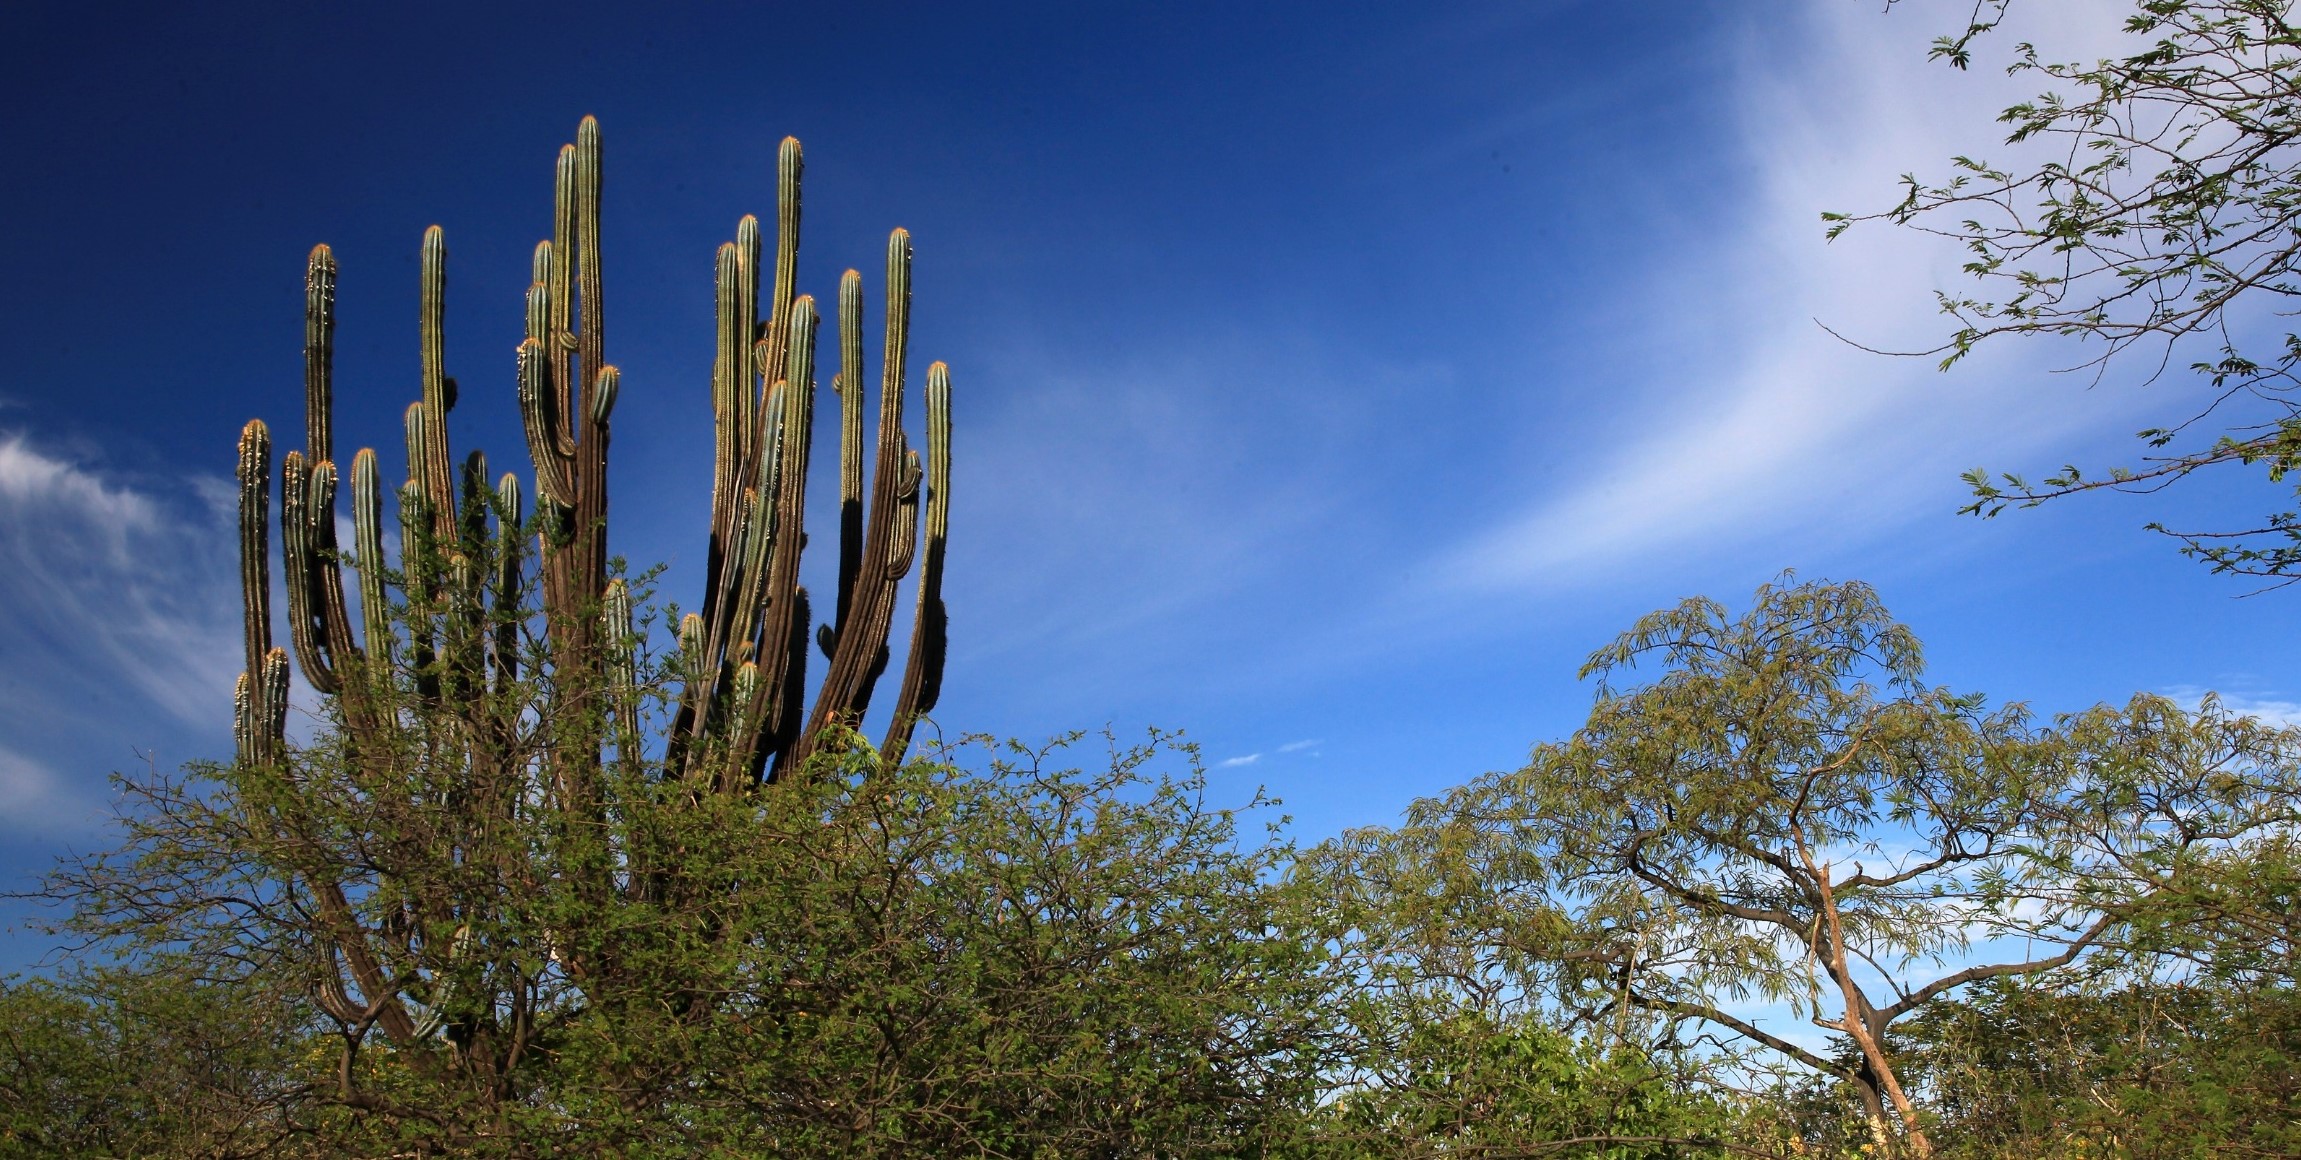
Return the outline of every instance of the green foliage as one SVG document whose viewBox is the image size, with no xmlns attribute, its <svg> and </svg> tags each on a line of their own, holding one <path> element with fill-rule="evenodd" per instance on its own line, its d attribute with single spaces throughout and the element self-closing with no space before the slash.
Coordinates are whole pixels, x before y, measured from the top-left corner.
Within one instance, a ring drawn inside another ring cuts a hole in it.
<svg viewBox="0 0 2301 1160">
<path fill-rule="evenodd" d="M 1286 846 L 1241 840 L 1232 813 L 1206 808 L 1195 764 L 1171 778 L 1149 768 L 1171 746 L 1156 741 L 1112 752 L 1107 770 L 1091 775 L 1051 767 L 1052 751 L 1005 750 L 976 775 L 940 759 L 882 770 L 862 747 L 841 771 L 755 796 L 692 796 L 676 782 L 609 775 L 608 827 L 618 848 L 647 855 L 653 889 L 588 897 L 562 865 L 570 846 L 547 811 L 514 811 L 494 832 L 458 835 L 456 859 L 432 858 L 436 809 L 389 816 L 327 774 L 325 750 L 294 750 L 291 780 L 235 764 L 141 786 L 134 844 L 117 856 L 69 869 L 57 885 L 78 897 L 83 931 L 171 950 L 176 969 L 228 978 L 237 1001 L 258 1012 L 305 1012 L 280 1040 L 306 1050 L 273 1059 L 261 1114 L 327 1150 L 495 1155 L 1248 1155 L 1295 1131 L 1333 1037 L 1324 1025 L 1325 955 L 1296 889 L 1279 881 Z M 268 825 L 288 800 L 310 830 L 332 833 L 358 922 L 376 926 L 430 891 L 461 896 L 467 921 L 452 942 L 386 965 L 420 1001 L 416 1036 L 385 1040 L 311 1016 L 298 1002 L 331 952 L 308 887 L 311 848 Z M 109 1052 L 79 1047 L 63 1061 L 25 1065 L 77 1091 L 110 1089 Z M 66 1003 L 63 1015 L 8 1014 L 10 1035 L 72 1019 L 80 1041 L 94 1008 Z M 356 856 L 383 863 L 365 879 L 347 869 Z M 521 1041 L 518 1050 L 477 1050 L 488 1039 Z M 19 1007 L 52 992 L 12 992 Z"/>
<path fill-rule="evenodd" d="M 281 1104 L 297 1095 L 291 1074 L 307 1044 L 297 1005 L 251 1002 L 251 995 L 230 986 L 188 977 L 181 964 L 155 964 L 145 972 L 87 972 L 69 986 L 38 979 L 0 980 L 0 1158 L 293 1156 L 306 1152 Z"/>
<path fill-rule="evenodd" d="M 1414 805 L 1406 828 L 1355 832 L 1320 853 L 1323 877 L 1345 892 L 1376 977 L 1462 996 L 1478 1005 L 1549 1003 L 1558 1017 L 1622 1037 L 1674 1043 L 1689 1026 L 1850 1081 L 1861 1094 L 1874 1136 L 1926 1149 L 1917 1097 L 1896 1076 L 1888 1029 L 1976 980 L 2060 970 L 2092 951 L 2146 952 L 2142 933 L 2184 924 L 2236 853 L 2280 842 L 2293 818 L 2301 737 L 2207 705 L 2195 715 L 2149 696 L 2040 727 L 2021 709 L 1925 685 L 1918 642 L 1862 584 L 1785 583 L 1763 587 L 1741 617 L 1703 599 L 1646 617 L 1585 666 L 1601 680 L 1589 721 L 1567 741 L 1537 746 L 1528 765 Z M 1757 1013 L 1774 1005 L 1848 1042 L 1851 1062 L 1813 1050 Z M 1654 666 L 1639 685 L 1619 683 L 1643 664 Z"/>
<path fill-rule="evenodd" d="M 1832 238 L 1857 221 L 1883 221 L 1954 239 L 1967 253 L 1966 271 L 1981 289 L 1938 297 L 1956 327 L 1939 353 L 1949 366 L 1983 343 L 2003 335 L 2064 335 L 2095 343 L 2085 365 L 2099 370 L 2131 360 L 2152 377 L 2176 361 L 2188 361 L 2205 388 L 2159 425 L 2138 433 L 2149 449 L 2139 466 L 2085 471 L 2070 465 L 2042 480 L 1976 470 L 1966 477 L 1975 499 L 1965 510 L 1984 516 L 2088 490 L 2153 492 L 2201 470 L 2224 465 L 2252 466 L 2280 485 L 2301 461 L 2301 414 L 2292 395 L 2301 371 L 2301 335 L 2279 333 L 2274 319 L 2300 291 L 2301 223 L 2292 210 L 2301 200 L 2301 105 L 2301 30 L 2277 0 L 2133 0 L 2123 21 L 2120 54 L 2090 61 L 2063 59 L 2052 45 L 2012 45 L 2007 71 L 2041 81 L 2041 93 L 2000 113 L 2012 162 L 1957 156 L 1947 179 L 1907 178 L 1901 203 L 1871 215 L 1824 214 Z M 2301 516 L 2287 509 L 2235 528 L 2169 533 L 2216 571 L 2285 579 L 2301 574 Z M 2012 5 L 2012 0 L 1976 0 L 1968 27 L 1937 42 L 1933 55 L 1963 69 Z M 2115 17 L 2103 4 L 2087 15 L 2105 22 Z"/>
<path fill-rule="evenodd" d="M 1958 1003 L 1933 1007 L 1897 1028 L 1896 1048 L 1926 1096 L 1943 1154 L 1960 1157 L 2119 1156 L 2144 1157 L 2283 1156 L 2301 1148 L 2301 1000 L 2291 988 L 2095 976 L 2054 982 L 1991 980 Z M 1827 1117 L 1831 1098 L 1815 1091 L 1806 1102 Z"/>
<path fill-rule="evenodd" d="M 1399 1037 L 1352 1060 L 1363 1079 L 1332 1098 L 1318 1137 L 1321 1157 L 1499 1156 L 1549 1154 L 1617 1158 L 1719 1155 L 1734 1141 L 1763 1141 L 1765 1124 L 1748 1108 L 1663 1067 L 1643 1051 L 1572 1036 L 1532 1016 L 1500 1021 L 1468 1009 L 1415 1011 L 1396 1026 Z"/>
</svg>

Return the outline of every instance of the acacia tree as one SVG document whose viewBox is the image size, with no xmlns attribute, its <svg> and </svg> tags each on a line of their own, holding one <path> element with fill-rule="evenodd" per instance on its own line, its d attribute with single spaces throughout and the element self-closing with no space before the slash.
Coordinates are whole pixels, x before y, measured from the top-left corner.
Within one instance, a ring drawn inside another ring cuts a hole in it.
<svg viewBox="0 0 2301 1160">
<path fill-rule="evenodd" d="M 2035 482 L 2019 474 L 1968 473 L 1974 499 L 1965 511 L 1985 516 L 2086 491 L 2154 492 L 2211 467 L 2260 467 L 2277 484 L 2301 461 L 2301 338 L 2279 324 L 2301 292 L 2301 31 L 2284 0 L 2134 0 L 2123 22 L 2130 46 L 2122 55 L 2091 61 L 2065 61 L 2051 45 L 2011 45 L 2007 71 L 2042 81 L 2043 92 L 2000 113 L 2008 147 L 2033 160 L 2000 165 L 1977 153 L 1955 158 L 1947 178 L 1906 177 L 1903 200 L 1880 213 L 1826 215 L 1830 237 L 1859 222 L 1885 222 L 1954 239 L 1967 253 L 1974 291 L 1938 295 L 1956 327 L 1938 353 L 1949 366 L 1983 343 L 2007 335 L 2071 335 L 2093 344 L 2085 364 L 2097 371 L 2134 364 L 2151 377 L 2186 361 L 2206 388 L 2139 436 L 2149 448 L 2138 465 L 2084 470 L 2072 464 Z M 2217 571 L 2290 580 L 2301 575 L 2301 515 L 2284 509 L 2233 527 L 2180 530 L 2151 523 Z M 1975 0 L 1966 27 L 1935 42 L 1933 56 L 1963 70 L 1986 51 L 2014 0 Z M 2087 15 L 2112 19 L 2107 5 Z"/>
<path fill-rule="evenodd" d="M 1330 880 L 1361 893 L 1355 915 L 1368 955 L 1402 981 L 1547 1004 L 1573 1022 L 1612 1034 L 1675 1041 L 1706 1033 L 1850 1081 L 1879 1145 L 1930 1153 L 1916 1096 L 1897 1070 L 1889 1028 L 1979 980 L 2046 973 L 2113 946 L 2234 847 L 2272 838 L 2289 822 L 2301 737 L 2208 705 L 2195 715 L 2150 696 L 2041 728 L 2021 709 L 1925 685 L 1917 638 L 1891 619 L 1866 585 L 1785 582 L 1764 587 L 1741 617 L 1704 598 L 1647 616 L 1584 666 L 1601 681 L 1589 721 L 1568 740 L 1538 746 L 1527 766 L 1415 804 L 1404 829 L 1355 832 L 1324 852 Z M 1850 1068 L 1760 1014 L 1776 1004 L 1850 1045 Z M 1659 666 L 1642 684 L 1623 683 L 1642 662 Z"/>
</svg>

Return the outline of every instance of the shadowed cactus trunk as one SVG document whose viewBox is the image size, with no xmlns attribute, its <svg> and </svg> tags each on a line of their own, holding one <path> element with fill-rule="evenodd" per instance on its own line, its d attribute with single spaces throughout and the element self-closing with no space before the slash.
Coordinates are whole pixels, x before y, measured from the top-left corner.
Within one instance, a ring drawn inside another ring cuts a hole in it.
<svg viewBox="0 0 2301 1160">
<path fill-rule="evenodd" d="M 862 276 L 849 269 L 839 287 L 839 592 L 819 633 L 799 579 L 816 390 L 817 308 L 796 286 L 802 154 L 795 138 L 779 146 L 774 252 L 764 254 L 759 219 L 745 215 L 717 254 L 716 349 L 708 395 L 715 431 L 703 601 L 678 626 L 670 693 L 646 676 L 632 588 L 609 561 L 608 450 L 621 373 L 606 360 L 600 230 L 603 151 L 597 122 L 587 117 L 556 159 L 552 237 L 536 245 L 513 381 L 533 471 L 533 509 L 516 473 L 489 481 L 483 454 L 454 461 L 448 422 L 459 393 L 444 352 L 447 248 L 439 226 L 423 234 L 418 297 L 420 396 L 405 409 L 406 480 L 395 488 L 398 567 L 387 558 L 386 487 L 373 449 L 351 458 L 352 553 L 338 546 L 332 380 L 338 264 L 326 245 L 311 251 L 305 289 L 305 447 L 277 457 L 281 561 L 290 649 L 273 646 L 269 540 L 275 456 L 268 427 L 252 420 L 240 436 L 238 474 L 246 659 L 234 700 L 238 762 L 250 770 L 292 780 L 303 775 L 285 737 L 291 658 L 337 722 L 345 775 L 368 787 L 410 783 L 404 769 L 451 770 L 448 787 L 419 795 L 472 828 L 535 807 L 560 811 L 571 850 L 599 841 L 603 776 L 682 782 L 687 793 L 741 793 L 861 746 L 857 730 L 886 665 L 901 580 L 919 563 L 911 646 L 881 753 L 900 762 L 919 718 L 933 708 L 943 673 L 947 621 L 940 593 L 948 515 L 951 386 L 941 362 L 927 371 L 925 461 L 903 434 L 912 246 L 900 228 L 888 240 L 885 331 L 870 496 L 865 504 Z M 477 986 L 446 983 L 484 907 L 444 898 L 405 898 L 386 916 L 315 868 L 306 882 L 326 930 L 315 994 L 332 1018 L 408 1041 L 443 1035 L 470 1053 L 490 1016 L 441 1006 Z M 652 890 L 642 853 L 599 848 L 566 858 L 567 873 L 594 896 Z M 572 941 L 551 951 L 573 978 L 615 969 L 606 952 Z M 807 653 L 816 642 L 829 661 L 808 708 Z M 346 590 L 345 563 L 354 568 L 358 612 Z"/>
</svg>

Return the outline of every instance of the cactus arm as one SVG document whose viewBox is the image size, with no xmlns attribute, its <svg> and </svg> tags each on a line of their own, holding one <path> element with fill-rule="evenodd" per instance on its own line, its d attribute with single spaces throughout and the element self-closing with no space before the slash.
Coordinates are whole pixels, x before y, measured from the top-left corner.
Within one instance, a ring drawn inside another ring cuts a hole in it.
<svg viewBox="0 0 2301 1160">
<path fill-rule="evenodd" d="M 388 600 L 385 557 L 383 548 L 381 485 L 374 450 L 362 448 L 353 459 L 353 500 L 356 558 L 365 644 L 368 654 L 380 663 L 389 661 L 393 637 Z"/>
<path fill-rule="evenodd" d="M 602 139 L 597 119 L 586 115 L 579 124 L 575 144 L 574 227 L 577 325 L 580 383 L 586 387 L 595 383 L 604 363 L 604 320 L 600 242 L 602 175 Z"/>
<path fill-rule="evenodd" d="M 419 322 L 422 402 L 428 421 L 423 432 L 425 472 L 421 478 L 437 534 L 443 540 L 450 537 L 456 508 L 445 419 L 454 405 L 455 384 L 444 374 L 444 315 L 447 255 L 443 231 L 436 225 L 425 230 L 421 250 Z"/>
<path fill-rule="evenodd" d="M 813 298 L 801 295 L 792 303 L 790 344 L 784 370 L 782 433 L 775 458 L 774 531 L 761 601 L 765 616 L 760 635 L 761 648 L 766 655 L 758 704 L 762 733 L 779 752 L 787 742 L 791 724 L 781 714 L 788 686 L 803 679 L 808 631 L 808 611 L 798 597 L 800 560 L 805 545 L 804 518 L 815 390 L 815 347 L 818 319 Z"/>
<path fill-rule="evenodd" d="M 803 763 L 824 730 L 834 723 L 854 724 L 868 706 L 871 679 L 885 664 L 886 635 L 891 623 L 895 576 L 889 576 L 890 566 L 909 553 L 895 553 L 898 520 L 916 520 L 916 472 L 907 468 L 908 453 L 902 427 L 902 398 L 908 337 L 911 249 L 908 232 L 899 228 L 890 234 L 887 259 L 887 315 L 880 398 L 877 458 L 869 517 L 853 591 L 849 626 L 839 631 L 828 670 L 803 734 L 798 740 L 794 759 Z"/>
<path fill-rule="evenodd" d="M 289 662 L 286 650 L 274 646 L 268 650 L 262 659 L 255 706 L 256 736 L 259 760 L 267 763 L 278 760 L 284 752 L 284 738 L 289 692 Z"/>
<path fill-rule="evenodd" d="M 238 449 L 239 540 L 244 619 L 245 673 L 254 681 L 260 674 L 264 656 L 271 648 L 269 565 L 268 561 L 269 491 L 271 443 L 268 427 L 260 420 L 251 420 L 243 429 Z"/>
<path fill-rule="evenodd" d="M 233 734 L 238 763 L 244 766 L 254 766 L 260 761 L 255 727 L 255 706 L 248 672 L 243 672 L 236 677 L 233 702 Z"/>
<path fill-rule="evenodd" d="M 585 389 L 584 427 L 579 437 L 576 519 L 578 586 L 575 593 L 586 605 L 604 594 L 607 553 L 607 481 L 608 419 L 620 379 L 604 359 L 604 311 L 600 233 L 603 174 L 603 147 L 598 121 L 588 115 L 579 123 L 576 144 L 577 212 L 577 296 L 581 385 Z M 579 646 L 576 662 L 591 669 L 598 661 Z"/>
<path fill-rule="evenodd" d="M 328 245 L 316 245 L 308 257 L 306 285 L 305 374 L 307 425 L 306 451 L 311 461 L 332 461 L 332 365 L 334 340 L 337 264 Z"/>
<path fill-rule="evenodd" d="M 939 361 L 930 365 L 924 394 L 927 412 L 928 468 L 925 545 L 921 556 L 914 624 L 902 683 L 881 751 L 881 758 L 890 768 L 901 764 L 918 718 L 932 710 L 938 699 L 947 652 L 947 614 L 941 592 L 947 539 L 950 468 L 950 388 L 947 365 Z"/>
<path fill-rule="evenodd" d="M 573 454 L 563 454 L 557 443 L 558 420 L 553 413 L 553 394 L 550 382 L 550 358 L 544 345 L 532 337 L 522 342 L 517 353 L 517 396 L 530 453 L 535 466 L 540 501 L 571 507 L 575 489 L 570 477 L 575 469 Z"/>
<path fill-rule="evenodd" d="M 741 349 L 748 346 L 748 328 L 739 320 L 740 298 L 736 284 L 741 274 L 738 248 L 732 243 L 722 243 L 715 259 L 715 323 L 716 345 L 711 386 L 714 446 L 712 487 L 704 607 L 710 608 L 715 601 L 720 568 L 732 534 L 733 507 L 736 497 L 738 448 L 747 445 L 745 413 L 749 410 L 749 380 L 739 374 L 739 364 L 747 359 Z"/>
<path fill-rule="evenodd" d="M 610 698 L 610 711 L 619 753 L 628 761 L 635 756 L 640 726 L 637 692 L 637 663 L 631 597 L 627 583 L 620 576 L 608 582 L 602 600 L 602 629 L 606 676 Z"/>
<path fill-rule="evenodd" d="M 752 349 L 752 374 L 761 381 L 762 390 L 756 399 L 751 399 L 748 379 L 743 391 L 749 405 L 759 408 L 757 418 L 747 425 L 748 440 L 740 445 L 736 478 L 747 480 L 764 474 L 768 461 L 767 437 L 782 407 L 772 396 L 771 384 L 782 377 L 790 356 L 790 339 L 801 223 L 800 184 L 803 160 L 797 140 L 785 137 L 778 154 L 778 233 L 775 275 L 768 308 L 770 317 L 761 324 L 767 333 Z"/>
<path fill-rule="evenodd" d="M 755 353 L 754 373 L 768 378 L 784 367 L 789 356 L 793 307 L 796 294 L 796 269 L 800 245 L 802 212 L 801 193 L 804 164 L 803 153 L 797 138 L 785 137 L 779 144 L 777 162 L 777 244 L 764 352 Z"/>
<path fill-rule="evenodd" d="M 577 161 L 575 144 L 563 145 L 555 161 L 554 222 L 548 282 L 549 319 L 545 346 L 551 358 L 553 400 L 560 423 L 567 423 L 573 412 L 572 388 L 575 377 L 566 364 L 574 349 L 573 281 L 570 262 L 576 245 L 577 183 Z M 562 426 L 555 434 L 572 453 L 573 428 Z"/>
<path fill-rule="evenodd" d="M 399 514 L 401 525 L 401 571 L 409 602 L 407 616 L 411 663 L 419 696 L 427 704 L 437 703 L 439 682 L 433 666 L 436 658 L 432 610 L 434 595 L 430 569 L 430 521 L 426 513 L 427 502 L 421 482 L 411 478 L 399 491 Z M 411 414 L 420 414 L 420 403 L 410 407 Z"/>
<path fill-rule="evenodd" d="M 760 362 L 757 341 L 761 247 L 759 222 L 755 216 L 746 214 L 738 221 L 733 246 L 735 263 L 732 311 L 728 334 L 731 401 L 737 397 L 746 405 L 735 407 L 735 446 L 748 447 L 757 439 L 758 412 L 750 405 L 752 393 L 770 368 Z"/>
<path fill-rule="evenodd" d="M 493 654 L 496 693 L 500 697 L 509 693 L 519 673 L 519 621 L 522 592 L 523 498 L 518 475 L 505 472 L 496 486 L 497 547 L 492 596 L 495 616 Z"/>
<path fill-rule="evenodd" d="M 862 459 L 863 401 L 863 296 L 861 275 L 851 268 L 843 274 L 840 285 L 840 372 L 833 384 L 841 399 L 839 543 L 839 560 L 836 619 L 823 640 L 826 658 L 833 654 L 838 631 L 847 623 L 863 548 Z"/>
<path fill-rule="evenodd" d="M 335 519 L 335 500 L 340 481 L 334 463 L 321 459 L 311 469 L 309 511 L 312 522 L 310 537 L 314 552 L 317 610 L 333 668 L 340 673 L 347 660 L 356 660 L 360 654 L 348 612 L 341 569 L 342 558 Z"/>
</svg>

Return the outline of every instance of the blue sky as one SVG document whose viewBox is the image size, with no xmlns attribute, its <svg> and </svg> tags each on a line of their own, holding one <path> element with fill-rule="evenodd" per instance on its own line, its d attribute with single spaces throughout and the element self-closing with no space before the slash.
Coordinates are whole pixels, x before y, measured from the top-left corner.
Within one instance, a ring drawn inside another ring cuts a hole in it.
<svg viewBox="0 0 2301 1160">
<path fill-rule="evenodd" d="M 1815 319 L 1879 345 L 1928 345 L 1943 332 L 1930 292 L 1954 279 L 1956 253 L 1878 229 L 1824 245 L 1818 213 L 1888 204 L 1898 174 L 1991 145 L 1990 115 L 2019 89 L 1924 62 L 1924 45 L 1965 11 L 1948 0 L 1613 4 L 1527 1 L 1436 5 L 852 6 L 674 5 L 235 6 L 232 14 L 15 3 L 0 19 L 0 513 L 0 876 L 21 885 L 62 847 L 100 844 L 107 772 L 224 754 L 238 642 L 225 483 L 242 421 L 299 422 L 302 256 L 325 240 L 341 260 L 337 440 L 398 456 L 397 414 L 414 393 L 416 242 L 437 221 L 451 247 L 448 368 L 464 384 L 455 440 L 524 470 L 511 384 L 529 247 L 549 230 L 551 157 L 585 112 L 605 126 L 608 356 L 625 371 L 614 446 L 614 551 L 669 566 L 667 596 L 693 603 L 708 489 L 711 255 L 741 213 L 771 213 L 773 148 L 788 132 L 808 148 L 803 288 L 827 300 L 846 265 L 871 270 L 892 225 L 916 238 L 914 356 L 952 364 L 957 416 L 945 728 L 1035 737 L 1070 728 L 1180 727 L 1204 745 L 1221 797 L 1270 786 L 1309 838 L 1372 822 L 1572 729 L 1589 700 L 1577 664 L 1640 613 L 1698 593 L 1737 603 L 1777 571 L 1869 580 L 1928 643 L 1935 679 L 2057 712 L 2142 691 L 2220 689 L 2269 712 L 2290 710 L 2297 600 L 2207 576 L 2139 525 L 2270 510 L 2259 488 L 2208 481 L 2164 502 L 2082 501 L 1985 522 L 1958 517 L 1960 469 L 2130 458 L 2129 436 L 2193 389 L 2051 374 L 2069 352 L 2009 346 L 1945 374 L 1832 341 Z M 2089 52 L 2111 46 L 2098 8 L 2039 1 L 2011 32 Z"/>
</svg>

